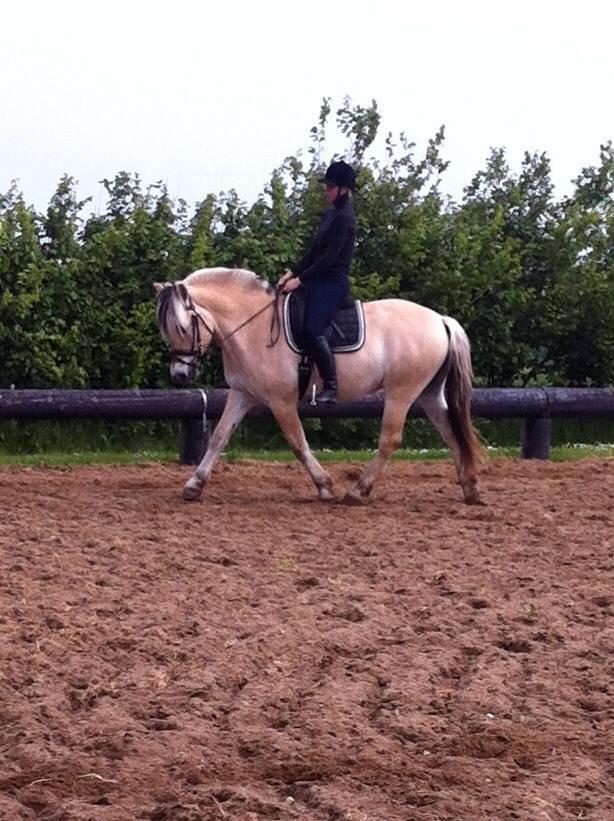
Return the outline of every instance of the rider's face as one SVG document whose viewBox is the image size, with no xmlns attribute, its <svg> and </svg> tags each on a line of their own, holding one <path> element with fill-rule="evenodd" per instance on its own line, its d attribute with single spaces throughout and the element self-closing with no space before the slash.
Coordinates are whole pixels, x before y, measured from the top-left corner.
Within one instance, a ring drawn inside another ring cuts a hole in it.
<svg viewBox="0 0 614 821">
<path fill-rule="evenodd" d="M 333 184 L 326 183 L 324 189 L 325 200 L 329 205 L 333 204 L 337 197 L 339 193 L 339 187 Z"/>
<path fill-rule="evenodd" d="M 345 194 L 350 190 L 347 188 L 334 185 L 326 182 L 324 190 L 325 199 L 327 204 L 332 205 L 335 201 L 339 195 Z"/>
</svg>

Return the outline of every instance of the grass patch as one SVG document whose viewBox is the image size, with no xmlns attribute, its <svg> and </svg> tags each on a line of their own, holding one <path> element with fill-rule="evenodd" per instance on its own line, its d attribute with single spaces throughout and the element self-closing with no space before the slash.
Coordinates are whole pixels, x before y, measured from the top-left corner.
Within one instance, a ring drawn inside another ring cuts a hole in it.
<svg viewBox="0 0 614 821">
<path fill-rule="evenodd" d="M 551 448 L 550 457 L 550 461 L 571 461 L 591 457 L 614 457 L 614 444 L 596 444 L 592 445 L 586 444 L 570 444 L 568 445 Z"/>
<path fill-rule="evenodd" d="M 614 444 L 582 445 L 571 445 L 552 447 L 550 453 L 550 461 L 569 461 L 592 457 L 614 457 Z M 288 451 L 276 450 L 270 451 L 230 449 L 223 454 L 222 458 L 230 463 L 246 459 L 269 462 L 293 462 L 295 457 Z M 326 450 L 313 450 L 315 457 L 322 463 L 342 462 L 357 463 L 369 461 L 375 454 L 375 450 Z M 431 449 L 400 449 L 392 455 L 391 461 L 434 461 L 451 459 L 450 450 L 434 448 Z M 520 458 L 520 447 L 487 447 L 488 458 Z"/>
<path fill-rule="evenodd" d="M 177 462 L 177 453 L 169 451 L 116 452 L 108 451 L 84 451 L 75 453 L 48 452 L 36 454 L 12 454 L 0 453 L 0 466 L 7 467 L 13 466 L 34 467 L 61 467 L 87 465 L 131 465 L 147 463 L 168 463 Z"/>
<path fill-rule="evenodd" d="M 223 454 L 222 458 L 230 463 L 246 459 L 267 462 L 291 462 L 296 460 L 291 451 L 281 450 L 254 450 L 230 449 Z M 313 449 L 313 453 L 316 459 L 322 463 L 332 463 L 336 462 L 351 463 L 367 462 L 375 456 L 375 450 L 325 449 L 321 450 Z M 414 450 L 404 449 L 393 453 L 392 461 L 404 461 L 441 460 L 449 457 L 449 451 L 445 449 L 426 449 Z"/>
<path fill-rule="evenodd" d="M 131 465 L 147 463 L 158 463 L 163 464 L 178 463 L 177 450 L 146 450 L 136 451 L 116 451 L 43 452 L 36 454 L 0 453 L 0 466 L 47 467 L 61 467 L 87 465 Z M 595 445 L 570 445 L 551 447 L 550 460 L 555 462 L 572 461 L 590 457 L 614 457 L 614 444 L 599 444 Z M 290 450 L 257 450 L 233 448 L 223 453 L 221 459 L 230 464 L 244 460 L 286 463 L 296 461 Z M 316 458 L 322 463 L 364 463 L 373 458 L 375 450 L 322 449 L 313 451 Z M 434 461 L 451 459 L 448 449 L 402 449 L 394 453 L 391 461 Z M 489 447 L 487 451 L 489 459 L 520 458 L 519 447 Z"/>
</svg>

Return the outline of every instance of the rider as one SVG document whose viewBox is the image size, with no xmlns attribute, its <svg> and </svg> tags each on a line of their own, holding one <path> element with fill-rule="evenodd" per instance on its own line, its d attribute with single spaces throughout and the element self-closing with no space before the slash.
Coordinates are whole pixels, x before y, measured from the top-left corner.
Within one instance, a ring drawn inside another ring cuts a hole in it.
<svg viewBox="0 0 614 821">
<path fill-rule="evenodd" d="M 341 160 L 330 164 L 322 181 L 325 185 L 325 200 L 331 207 L 325 211 L 313 240 L 303 257 L 279 279 L 278 287 L 286 294 L 302 285 L 307 289 L 304 334 L 307 351 L 313 357 L 323 381 L 323 389 L 315 398 L 320 403 L 335 403 L 337 384 L 335 360 L 325 333 L 326 329 L 339 307 L 349 294 L 349 269 L 353 254 L 356 228 L 352 197 L 355 186 L 355 171 L 349 164 Z"/>
</svg>

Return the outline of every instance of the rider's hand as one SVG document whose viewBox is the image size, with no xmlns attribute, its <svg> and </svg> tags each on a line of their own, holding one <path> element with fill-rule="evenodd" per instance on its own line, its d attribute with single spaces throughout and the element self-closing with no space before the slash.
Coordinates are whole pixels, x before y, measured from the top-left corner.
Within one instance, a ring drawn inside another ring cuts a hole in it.
<svg viewBox="0 0 614 821">
<path fill-rule="evenodd" d="M 294 276 L 293 272 L 289 270 L 286 270 L 279 280 L 275 289 L 283 291 L 284 287 L 289 280 Z"/>
<path fill-rule="evenodd" d="M 282 292 L 286 294 L 289 293 L 297 288 L 302 284 L 299 278 L 293 275 L 291 279 L 290 277 L 283 285 Z"/>
</svg>

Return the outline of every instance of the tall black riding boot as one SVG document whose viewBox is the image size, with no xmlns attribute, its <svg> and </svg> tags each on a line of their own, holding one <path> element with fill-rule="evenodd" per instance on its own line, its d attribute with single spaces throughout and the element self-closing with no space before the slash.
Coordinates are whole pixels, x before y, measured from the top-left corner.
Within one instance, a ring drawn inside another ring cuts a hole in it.
<svg viewBox="0 0 614 821">
<path fill-rule="evenodd" d="M 313 357 L 323 381 L 323 389 L 320 393 L 316 395 L 316 401 L 322 403 L 335 403 L 337 389 L 336 366 L 334 355 L 331 350 L 328 340 L 325 336 L 319 336 L 315 340 L 312 350 Z"/>
</svg>

